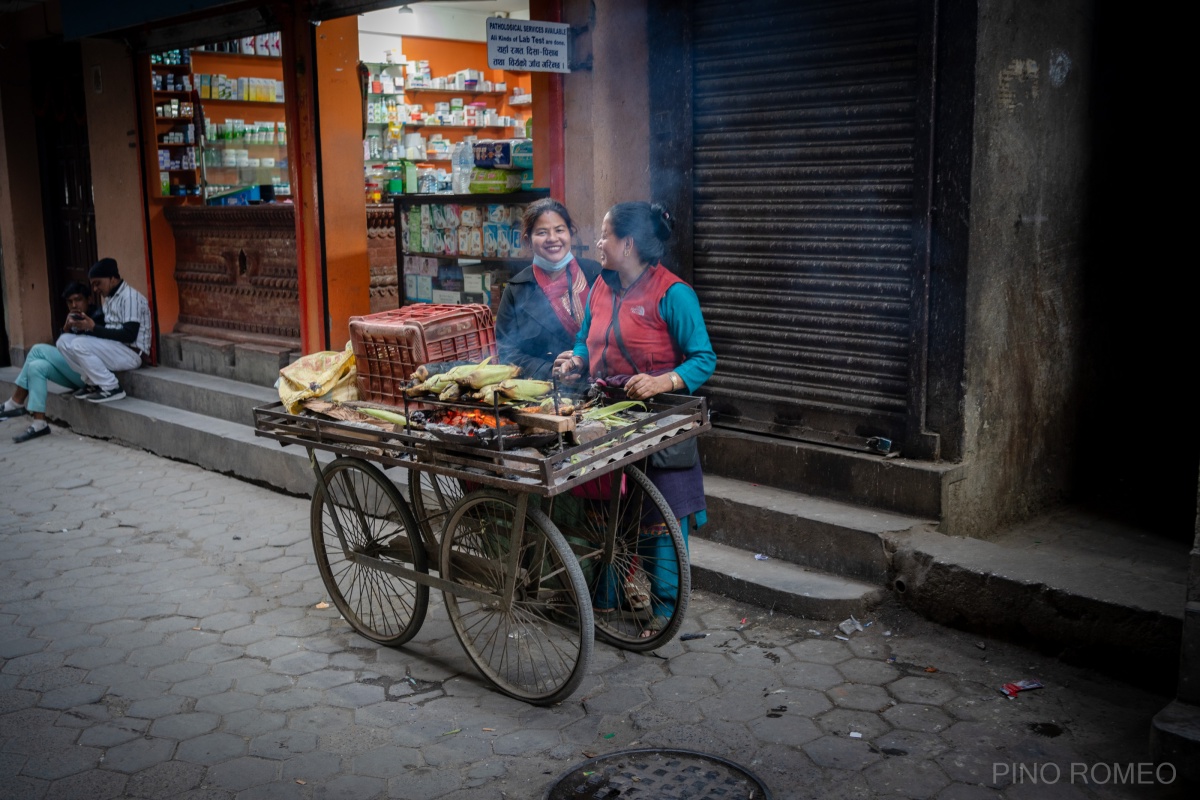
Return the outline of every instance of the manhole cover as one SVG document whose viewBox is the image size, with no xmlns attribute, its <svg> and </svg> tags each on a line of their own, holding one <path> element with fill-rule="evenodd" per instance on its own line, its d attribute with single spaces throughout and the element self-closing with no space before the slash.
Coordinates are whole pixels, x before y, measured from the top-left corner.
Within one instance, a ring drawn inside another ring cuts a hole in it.
<svg viewBox="0 0 1200 800">
<path fill-rule="evenodd" d="M 590 759 L 575 767 L 558 779 L 547 792 L 545 800 L 704 800 L 711 798 L 726 800 L 770 800 L 770 794 L 762 782 L 748 770 L 730 761 L 698 752 L 683 750 L 646 748 L 620 751 Z"/>
</svg>

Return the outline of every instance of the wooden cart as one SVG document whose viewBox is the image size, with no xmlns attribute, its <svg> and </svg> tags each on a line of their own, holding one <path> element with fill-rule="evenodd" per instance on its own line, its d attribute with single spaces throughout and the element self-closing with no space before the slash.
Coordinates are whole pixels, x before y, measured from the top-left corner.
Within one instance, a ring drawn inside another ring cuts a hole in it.
<svg viewBox="0 0 1200 800">
<path fill-rule="evenodd" d="M 654 649 L 673 638 L 683 621 L 690 592 L 690 570 L 683 536 L 663 497 L 637 465 L 653 453 L 710 429 L 703 398 L 660 394 L 630 423 L 583 445 L 570 446 L 560 437 L 553 448 L 512 452 L 437 439 L 416 430 L 391 430 L 288 413 L 280 403 L 255 408 L 256 434 L 307 448 L 317 481 L 312 500 L 311 534 L 320 573 L 335 605 L 361 635 L 386 645 L 399 646 L 417 634 L 427 613 L 429 588 L 441 589 L 452 626 L 468 656 L 488 681 L 506 694 L 536 704 L 551 704 L 570 696 L 588 672 L 594 635 L 615 646 L 636 651 Z M 407 500 L 380 467 L 408 469 Z M 314 455 L 319 449 L 338 456 L 322 468 Z"/>
</svg>

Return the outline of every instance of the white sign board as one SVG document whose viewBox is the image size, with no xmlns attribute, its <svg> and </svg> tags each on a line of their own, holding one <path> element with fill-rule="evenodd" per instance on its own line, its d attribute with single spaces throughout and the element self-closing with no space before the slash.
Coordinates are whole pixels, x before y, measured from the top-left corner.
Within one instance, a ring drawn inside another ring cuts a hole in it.
<svg viewBox="0 0 1200 800">
<path fill-rule="evenodd" d="M 561 23 L 491 17 L 487 19 L 487 36 L 488 64 L 491 69 L 569 73 L 569 24 Z"/>
</svg>

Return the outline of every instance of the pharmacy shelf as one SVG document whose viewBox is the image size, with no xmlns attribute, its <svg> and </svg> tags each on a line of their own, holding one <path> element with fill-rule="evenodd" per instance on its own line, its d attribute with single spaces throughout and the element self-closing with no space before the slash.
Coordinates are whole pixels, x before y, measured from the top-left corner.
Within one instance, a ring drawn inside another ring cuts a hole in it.
<svg viewBox="0 0 1200 800">
<path fill-rule="evenodd" d="M 267 61 L 272 61 L 281 62 L 281 56 L 266 54 L 256 54 L 223 52 L 196 50 L 192 49 L 191 56 L 194 63 L 198 59 L 202 61 L 207 58 L 228 59 L 260 62 Z"/>
<path fill-rule="evenodd" d="M 199 98 L 202 105 L 210 104 L 235 105 L 257 107 L 283 107 L 286 103 L 278 101 L 252 101 L 231 99 L 209 98 Z"/>
<path fill-rule="evenodd" d="M 509 129 L 522 126 L 516 125 L 469 126 L 448 125 L 438 124 L 408 123 L 404 123 L 403 128 L 437 129 L 458 130 L 476 130 Z"/>
<path fill-rule="evenodd" d="M 504 96 L 507 91 L 480 91 L 456 89 L 440 89 L 421 87 L 406 87 L 403 92 L 410 93 L 429 93 L 458 95 L 474 97 L 483 96 Z"/>
</svg>

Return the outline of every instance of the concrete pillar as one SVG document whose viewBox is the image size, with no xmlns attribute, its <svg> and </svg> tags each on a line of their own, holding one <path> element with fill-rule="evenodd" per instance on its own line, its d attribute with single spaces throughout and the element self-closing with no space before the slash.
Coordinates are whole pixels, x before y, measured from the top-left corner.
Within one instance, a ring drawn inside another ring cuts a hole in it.
<svg viewBox="0 0 1200 800">
<path fill-rule="evenodd" d="M 591 255 L 605 211 L 617 202 L 650 199 L 650 156 L 647 16 L 646 0 L 596 4 L 585 0 L 563 0 L 563 19 L 575 28 L 573 62 L 580 66 L 564 80 L 566 190 L 564 199 L 575 220 L 582 243 L 590 249 L 584 255 Z"/>
</svg>

